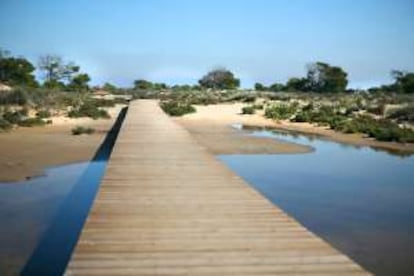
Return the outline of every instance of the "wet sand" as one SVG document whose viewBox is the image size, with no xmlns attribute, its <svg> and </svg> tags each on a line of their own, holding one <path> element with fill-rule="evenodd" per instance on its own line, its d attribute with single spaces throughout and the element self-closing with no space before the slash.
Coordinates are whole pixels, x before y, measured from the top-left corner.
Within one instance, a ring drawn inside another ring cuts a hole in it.
<svg viewBox="0 0 414 276">
<path fill-rule="evenodd" d="M 325 127 L 316 126 L 308 123 L 296 123 L 285 121 L 276 121 L 268 119 L 263 116 L 263 110 L 258 110 L 256 114 L 250 115 L 241 115 L 241 108 L 247 105 L 242 103 L 236 103 L 232 104 L 223 104 L 204 106 L 195 106 L 198 112 L 175 119 L 192 133 L 196 139 L 200 143 L 216 154 L 231 154 L 235 153 L 246 154 L 254 153 L 258 154 L 269 153 L 301 153 L 310 151 L 310 148 L 294 144 L 279 142 L 275 140 L 244 136 L 230 126 L 233 124 L 241 124 L 252 127 L 262 127 L 280 129 L 318 135 L 337 142 L 351 144 L 358 146 L 369 146 L 386 150 L 403 152 L 414 153 L 414 144 L 405 144 L 393 142 L 382 142 L 369 138 L 364 137 L 362 134 L 345 134 L 334 131 Z"/>
<path fill-rule="evenodd" d="M 104 138 L 106 134 L 111 128 L 122 106 L 118 106 L 108 110 L 111 116 L 111 119 L 104 119 L 94 120 L 87 118 L 72 119 L 63 117 L 57 118 L 51 118 L 54 123 L 43 127 L 20 128 L 4 133 L 0 133 L 0 182 L 12 182 L 43 174 L 44 169 L 48 167 L 83 161 L 91 160 Z M 95 133 L 91 135 L 81 135 L 73 136 L 70 130 L 76 126 L 91 127 L 95 129 Z"/>
</svg>

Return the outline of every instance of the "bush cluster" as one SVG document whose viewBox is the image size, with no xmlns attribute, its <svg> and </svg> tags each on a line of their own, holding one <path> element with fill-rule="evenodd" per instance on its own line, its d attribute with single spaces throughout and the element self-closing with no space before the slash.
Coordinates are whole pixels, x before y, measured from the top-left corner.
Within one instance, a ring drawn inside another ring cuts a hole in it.
<svg viewBox="0 0 414 276">
<path fill-rule="evenodd" d="M 0 118 L 0 131 L 6 131 L 12 128 L 12 124 L 11 124 L 6 120 L 2 118 Z"/>
<path fill-rule="evenodd" d="M 169 100 L 171 101 L 164 101 L 160 103 L 160 107 L 164 110 L 164 112 L 170 115 L 171 116 L 181 116 L 189 113 L 193 113 L 197 111 L 196 110 L 191 104 L 184 102 Z"/>
<path fill-rule="evenodd" d="M 51 116 L 51 112 L 48 110 L 41 110 L 37 112 L 36 115 L 38 117 L 43 119 L 46 118 L 50 118 Z"/>
<path fill-rule="evenodd" d="M 72 118 L 87 117 L 89 117 L 95 119 L 102 118 L 106 119 L 110 117 L 107 111 L 99 108 L 91 101 L 87 101 L 81 105 L 77 108 L 75 108 L 68 113 L 68 116 Z"/>
<path fill-rule="evenodd" d="M 71 131 L 73 135 L 89 134 L 88 135 L 95 133 L 95 129 L 88 127 L 78 126 L 74 128 Z"/>
<path fill-rule="evenodd" d="M 268 118 L 279 120 L 284 120 L 289 119 L 295 114 L 297 105 L 293 104 L 288 104 L 282 103 L 280 104 L 275 104 L 270 106 L 265 109 L 265 116 Z"/>
<path fill-rule="evenodd" d="M 255 113 L 255 109 L 254 106 L 244 106 L 246 107 L 242 107 L 242 114 L 253 114 Z"/>
<path fill-rule="evenodd" d="M 46 124 L 46 122 L 42 119 L 38 117 L 33 117 L 35 118 L 29 118 L 22 120 L 18 122 L 18 125 L 23 127 L 27 127 L 42 126 Z"/>
</svg>

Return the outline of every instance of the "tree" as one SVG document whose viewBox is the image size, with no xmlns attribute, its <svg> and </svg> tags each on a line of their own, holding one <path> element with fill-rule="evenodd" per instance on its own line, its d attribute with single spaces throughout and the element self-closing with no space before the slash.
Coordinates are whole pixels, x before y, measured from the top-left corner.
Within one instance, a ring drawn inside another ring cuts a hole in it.
<svg viewBox="0 0 414 276">
<path fill-rule="evenodd" d="M 285 89 L 290 92 L 295 92 L 299 91 L 303 92 L 308 90 L 308 79 L 304 78 L 297 78 L 293 77 L 295 78 L 290 78 L 287 83 Z"/>
<path fill-rule="evenodd" d="M 109 92 L 113 92 L 117 90 L 117 87 L 114 85 L 110 83 L 106 82 L 102 87 L 102 89 Z"/>
<path fill-rule="evenodd" d="M 199 80 L 199 84 L 203 87 L 205 88 L 222 89 L 234 89 L 240 86 L 240 80 L 234 77 L 234 74 L 230 71 L 223 68 L 219 68 L 211 71 L 204 76 Z"/>
<path fill-rule="evenodd" d="M 147 90 L 151 89 L 153 85 L 152 84 L 151 82 L 146 80 L 140 79 L 139 80 L 135 80 L 134 83 L 134 88 L 137 89 L 143 90 Z"/>
<path fill-rule="evenodd" d="M 26 59 L 22 57 L 13 57 L 9 56 L 9 52 L 2 50 L 0 52 L 0 81 L 10 85 L 20 85 L 34 87 L 38 85 L 33 74 L 35 67 Z"/>
<path fill-rule="evenodd" d="M 256 91 L 265 91 L 266 89 L 266 88 L 263 84 L 259 83 L 255 83 L 254 87 Z"/>
<path fill-rule="evenodd" d="M 312 63 L 307 66 L 307 75 L 308 87 L 304 90 L 309 90 L 317 92 L 344 92 L 348 83 L 347 74 L 342 68 L 334 66 L 330 66 L 329 64 L 320 62 L 315 62 L 317 63 Z"/>
<path fill-rule="evenodd" d="M 395 70 L 394 69 L 391 73 L 395 80 L 394 86 L 398 92 L 407 93 L 414 93 L 414 72 L 406 72 Z"/>
<path fill-rule="evenodd" d="M 270 91 L 275 92 L 279 92 L 284 90 L 285 88 L 286 87 L 282 84 L 278 83 L 273 83 L 275 84 L 272 84 L 269 88 Z"/>
<path fill-rule="evenodd" d="M 73 91 L 77 91 L 80 92 L 89 90 L 88 82 L 90 81 L 90 78 L 88 74 L 84 73 L 83 74 L 79 74 L 73 77 L 71 81 L 68 86 L 68 89 Z"/>
<path fill-rule="evenodd" d="M 64 81 L 70 82 L 72 78 L 75 74 L 79 72 L 80 67 L 74 64 L 73 62 L 65 63 L 60 56 L 54 55 L 46 55 L 39 58 L 38 66 L 41 71 L 43 71 L 45 80 L 45 86 L 51 86 L 56 85 Z"/>
</svg>

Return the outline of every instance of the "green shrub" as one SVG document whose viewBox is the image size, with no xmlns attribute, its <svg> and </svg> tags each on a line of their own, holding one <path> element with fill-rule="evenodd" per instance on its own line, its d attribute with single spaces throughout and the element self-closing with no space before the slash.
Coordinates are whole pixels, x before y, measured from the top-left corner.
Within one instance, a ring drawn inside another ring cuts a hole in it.
<svg viewBox="0 0 414 276">
<path fill-rule="evenodd" d="M 281 104 L 275 104 L 265 109 L 265 115 L 267 118 L 283 120 L 284 119 L 289 119 L 296 112 L 296 108 L 295 105 Z"/>
<path fill-rule="evenodd" d="M 41 110 L 37 112 L 36 115 L 37 117 L 42 118 L 42 119 L 51 117 L 51 114 L 49 110 Z"/>
<path fill-rule="evenodd" d="M 160 103 L 160 107 L 164 110 L 164 112 L 171 116 L 181 116 L 189 113 L 193 113 L 197 110 L 191 105 L 187 103 L 178 101 L 165 101 Z"/>
<path fill-rule="evenodd" d="M 116 101 L 115 100 L 103 99 L 95 99 L 93 98 L 88 100 L 88 102 L 92 105 L 96 106 L 97 107 L 114 107 L 116 103 Z"/>
<path fill-rule="evenodd" d="M 296 122 L 311 122 L 311 117 L 310 112 L 307 112 L 302 110 L 294 116 L 291 120 L 291 121 Z"/>
<path fill-rule="evenodd" d="M 414 105 L 409 106 L 405 107 L 395 110 L 388 115 L 388 118 L 397 120 L 399 122 L 414 122 Z"/>
<path fill-rule="evenodd" d="M 20 112 L 16 111 L 12 112 L 10 111 L 6 111 L 3 115 L 3 119 L 7 121 L 11 124 L 18 124 L 22 119 L 22 114 Z"/>
<path fill-rule="evenodd" d="M 29 99 L 28 93 L 27 91 L 20 88 L 18 88 L 8 92 L 4 92 L 0 93 L 0 105 L 24 105 L 28 103 Z"/>
<path fill-rule="evenodd" d="M 29 118 L 19 121 L 18 124 L 20 126 L 25 127 L 42 126 L 46 124 L 46 122 L 42 119 L 38 117 L 34 117 L 36 118 Z"/>
<path fill-rule="evenodd" d="M 88 127 L 76 126 L 78 127 L 73 128 L 71 131 L 73 135 L 89 134 L 88 135 L 95 133 L 95 129 Z"/>
<path fill-rule="evenodd" d="M 4 131 L 8 130 L 12 128 L 12 124 L 11 124 L 6 120 L 2 118 L 0 118 L 0 131 Z"/>
<path fill-rule="evenodd" d="M 373 104 L 375 105 L 371 105 L 367 107 L 367 112 L 378 115 L 383 115 L 385 110 L 385 104 Z"/>
<path fill-rule="evenodd" d="M 255 110 L 263 110 L 264 106 L 263 104 L 254 104 L 253 107 Z"/>
<path fill-rule="evenodd" d="M 242 108 L 242 114 L 254 114 L 255 112 L 255 108 L 252 106 L 246 106 Z"/>
<path fill-rule="evenodd" d="M 76 109 L 71 110 L 68 114 L 68 116 L 72 118 L 85 117 L 90 117 L 94 119 L 103 118 L 108 119 L 106 118 L 111 118 L 110 117 L 107 111 L 102 109 L 99 109 L 93 102 L 87 101 L 78 108 Z"/>
</svg>

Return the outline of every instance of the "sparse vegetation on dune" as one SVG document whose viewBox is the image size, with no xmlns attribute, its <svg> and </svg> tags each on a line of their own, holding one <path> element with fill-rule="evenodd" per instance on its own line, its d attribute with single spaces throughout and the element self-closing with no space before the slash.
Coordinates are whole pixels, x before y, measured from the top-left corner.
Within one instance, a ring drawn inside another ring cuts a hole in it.
<svg viewBox="0 0 414 276">
<path fill-rule="evenodd" d="M 323 126 L 327 126 L 331 129 L 345 133 L 361 133 L 380 141 L 391 141 L 407 143 L 414 143 L 414 132 L 411 127 L 398 125 L 403 121 L 409 124 L 413 109 L 405 107 L 397 108 L 388 118 L 383 114 L 388 101 L 380 96 L 366 98 L 362 95 L 338 95 L 335 97 L 320 97 L 316 100 L 311 97 L 302 97 L 296 101 L 291 99 L 287 101 L 277 101 L 269 104 L 265 110 L 265 116 L 272 119 L 279 120 L 288 120 L 294 122 L 308 122 Z M 381 109 L 371 107 L 381 101 Z"/>
<path fill-rule="evenodd" d="M 68 116 L 74 118 L 85 117 L 89 117 L 94 119 L 105 118 L 105 119 L 110 118 L 110 117 L 107 111 L 98 107 L 95 103 L 94 101 L 86 101 L 77 107 L 73 108 L 68 114 Z"/>
</svg>

